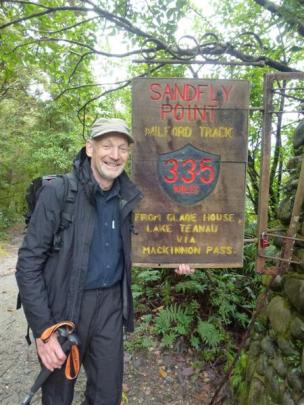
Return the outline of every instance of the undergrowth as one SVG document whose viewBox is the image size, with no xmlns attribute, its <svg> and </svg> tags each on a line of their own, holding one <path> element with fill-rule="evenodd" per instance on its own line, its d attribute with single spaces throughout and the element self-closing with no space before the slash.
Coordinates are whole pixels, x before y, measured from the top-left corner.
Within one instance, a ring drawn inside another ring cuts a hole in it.
<svg viewBox="0 0 304 405">
<path fill-rule="evenodd" d="M 219 362 L 229 366 L 235 357 L 237 346 L 243 333 L 250 321 L 260 287 L 260 280 L 254 269 L 255 253 L 255 244 L 250 244 L 245 247 L 244 269 L 197 269 L 194 274 L 187 276 L 176 275 L 172 269 L 151 269 L 133 268 L 133 292 L 138 326 L 133 337 L 128 344 L 129 348 L 142 347 L 151 347 L 155 338 L 159 339 L 161 346 L 179 351 L 191 349 L 197 351 L 205 362 Z"/>
</svg>

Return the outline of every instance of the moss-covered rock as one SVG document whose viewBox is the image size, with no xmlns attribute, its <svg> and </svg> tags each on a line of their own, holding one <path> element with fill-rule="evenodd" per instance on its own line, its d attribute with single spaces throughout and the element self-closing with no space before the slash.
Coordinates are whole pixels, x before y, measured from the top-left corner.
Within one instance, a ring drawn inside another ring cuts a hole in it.
<svg viewBox="0 0 304 405">
<path fill-rule="evenodd" d="M 293 206 L 293 199 L 290 197 L 286 197 L 286 198 L 282 200 L 278 208 L 278 209 L 277 215 L 283 224 L 289 224 L 291 216 L 291 214 Z"/>
<path fill-rule="evenodd" d="M 293 399 L 292 398 L 292 397 L 288 391 L 285 391 L 285 392 L 282 399 L 282 405 L 296 405 Z"/>
<path fill-rule="evenodd" d="M 300 275 L 295 275 L 287 277 L 284 283 L 284 289 L 285 293 L 289 300 L 296 309 L 302 314 L 304 314 L 304 278 L 302 274 L 298 274 Z"/>
<path fill-rule="evenodd" d="M 259 378 L 253 378 L 250 388 L 248 396 L 247 404 L 245 405 L 250 405 L 265 404 L 265 386 L 262 379 L 258 377 Z"/>
<path fill-rule="evenodd" d="M 271 363 L 276 372 L 280 377 L 285 378 L 287 374 L 288 369 L 285 363 L 280 355 L 276 354 L 274 358 L 275 359 L 272 359 Z"/>
<path fill-rule="evenodd" d="M 283 286 L 283 277 L 282 275 L 278 275 L 274 277 L 270 275 L 265 274 L 262 278 L 262 284 L 267 287 L 269 287 L 272 291 L 279 292 L 282 290 Z"/>
<path fill-rule="evenodd" d="M 278 346 L 281 352 L 286 356 L 292 356 L 297 357 L 297 355 L 298 353 L 296 348 L 290 339 L 286 339 L 286 338 L 282 336 L 278 336 L 277 341 Z"/>
<path fill-rule="evenodd" d="M 277 334 L 285 334 L 288 329 L 292 319 L 292 314 L 290 310 L 288 302 L 284 298 L 280 296 L 275 296 L 268 305 L 267 309 L 267 313 L 272 327 Z"/>
<path fill-rule="evenodd" d="M 268 392 L 270 397 L 277 403 L 281 403 L 284 391 L 284 384 L 280 382 L 274 369 L 273 369 L 270 365 L 266 371 L 265 376 L 266 387 L 265 387 Z"/>
<path fill-rule="evenodd" d="M 263 336 L 267 333 L 268 321 L 267 315 L 265 311 L 263 311 L 259 316 L 256 321 L 254 325 L 254 330 L 253 334 L 251 338 L 251 341 L 256 341 L 260 343 L 261 339 L 261 335 Z"/>
<path fill-rule="evenodd" d="M 257 359 L 252 357 L 249 357 L 246 370 L 246 381 L 249 383 L 251 383 L 253 376 L 256 371 Z"/>
<path fill-rule="evenodd" d="M 295 246 L 296 248 L 300 248 L 304 249 L 304 240 L 304 236 L 300 234 L 299 234 L 296 236 L 300 239 L 301 237 L 303 240 L 303 241 L 301 240 L 296 240 L 295 242 Z M 304 262 L 303 265 L 304 267 Z"/>
<path fill-rule="evenodd" d="M 300 248 L 296 250 L 296 256 L 299 262 L 303 262 L 300 264 L 298 264 L 295 266 L 297 271 L 302 272 L 304 272 L 304 249 L 302 248 Z"/>
<path fill-rule="evenodd" d="M 284 279 L 282 275 L 276 275 L 278 276 L 274 277 L 269 285 L 270 289 L 274 291 L 279 292 L 282 290 L 283 286 L 283 279 Z"/>
<path fill-rule="evenodd" d="M 262 353 L 259 357 L 256 364 L 256 371 L 260 376 L 264 376 L 268 368 L 268 364 L 267 355 L 264 353 Z"/>
<path fill-rule="evenodd" d="M 298 185 L 298 178 L 294 178 L 296 179 L 290 179 L 290 181 L 286 184 L 285 189 L 287 193 L 295 193 L 296 190 Z"/>
<path fill-rule="evenodd" d="M 297 370 L 291 370 L 287 375 L 287 380 L 289 384 L 292 389 L 293 390 L 299 393 L 303 392 L 304 386 L 304 382 L 302 374 Z"/>
<path fill-rule="evenodd" d="M 265 354 L 269 357 L 273 357 L 275 354 L 275 347 L 273 339 L 269 336 L 266 336 L 262 339 L 261 344 L 261 348 Z"/>
<path fill-rule="evenodd" d="M 290 327 L 290 332 L 293 337 L 300 340 L 304 341 L 304 322 L 300 317 L 296 316 L 295 316 L 291 322 Z"/>
<path fill-rule="evenodd" d="M 280 228 L 279 230 L 274 230 L 273 232 L 277 235 L 272 238 L 273 242 L 276 247 L 281 248 L 283 244 L 283 239 L 284 238 L 280 237 L 286 235 L 287 227 L 284 229 Z"/>
<path fill-rule="evenodd" d="M 249 352 L 248 352 L 250 357 L 256 357 L 260 354 L 261 350 L 261 347 L 259 342 L 257 341 L 252 341 L 249 348 Z"/>
<path fill-rule="evenodd" d="M 288 160 L 286 167 L 289 171 L 293 169 L 296 169 L 298 172 L 300 169 L 302 160 L 302 156 L 294 156 Z"/>
<path fill-rule="evenodd" d="M 301 368 L 303 374 L 304 372 L 304 349 L 302 350 L 301 363 Z"/>
<path fill-rule="evenodd" d="M 297 127 L 293 138 L 293 145 L 295 149 L 297 149 L 303 145 L 304 145 L 304 120 L 302 120 Z"/>
</svg>

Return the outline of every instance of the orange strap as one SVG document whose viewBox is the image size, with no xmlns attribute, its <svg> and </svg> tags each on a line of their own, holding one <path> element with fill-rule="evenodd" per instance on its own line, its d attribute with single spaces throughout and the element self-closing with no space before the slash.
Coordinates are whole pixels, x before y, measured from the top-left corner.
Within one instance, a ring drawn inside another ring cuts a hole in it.
<svg viewBox="0 0 304 405">
<path fill-rule="evenodd" d="M 72 344 L 71 349 L 69 355 L 68 354 L 65 370 L 65 375 L 68 380 L 72 380 L 76 378 L 77 378 L 80 369 L 79 352 L 78 346 Z"/>
<path fill-rule="evenodd" d="M 75 329 L 75 325 L 73 322 L 69 321 L 61 321 L 63 322 L 59 322 L 44 330 L 40 337 L 45 343 L 49 340 L 50 336 L 57 331 L 60 327 L 65 326 L 63 327 L 68 327 L 69 331 L 69 334 L 72 334 Z"/>
<path fill-rule="evenodd" d="M 78 376 L 80 368 L 80 359 L 79 350 L 77 345 L 73 344 L 71 347 L 70 351 L 67 356 L 65 371 L 65 377 L 70 380 L 74 379 Z M 70 321 L 62 321 L 50 327 L 43 331 L 41 338 L 45 343 L 48 341 L 52 334 L 53 334 L 61 327 L 68 327 L 68 333 L 71 334 L 75 331 L 75 324 Z"/>
</svg>

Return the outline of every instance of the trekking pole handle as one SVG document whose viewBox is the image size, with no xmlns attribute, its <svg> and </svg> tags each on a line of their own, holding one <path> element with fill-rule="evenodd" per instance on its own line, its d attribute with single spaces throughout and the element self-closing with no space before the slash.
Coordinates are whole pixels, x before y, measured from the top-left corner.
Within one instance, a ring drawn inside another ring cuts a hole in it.
<svg viewBox="0 0 304 405">
<path fill-rule="evenodd" d="M 33 397 L 35 393 L 31 391 L 26 395 L 26 396 L 24 400 L 22 401 L 20 405 L 28 405 L 30 404 Z"/>
<path fill-rule="evenodd" d="M 66 341 L 62 344 L 62 348 L 65 353 L 67 353 L 70 349 L 72 347 L 70 346 L 74 344 L 78 345 L 79 344 L 79 340 L 76 334 L 74 334 L 74 333 L 70 335 L 67 328 L 62 327 L 58 329 L 59 340 L 61 336 L 61 338 L 66 338 Z M 37 390 L 34 384 L 30 391 L 27 393 L 25 399 L 19 404 L 22 405 L 29 405 Z M 44 366 L 39 374 L 40 380 L 45 381 L 52 372 L 46 368 Z"/>
</svg>

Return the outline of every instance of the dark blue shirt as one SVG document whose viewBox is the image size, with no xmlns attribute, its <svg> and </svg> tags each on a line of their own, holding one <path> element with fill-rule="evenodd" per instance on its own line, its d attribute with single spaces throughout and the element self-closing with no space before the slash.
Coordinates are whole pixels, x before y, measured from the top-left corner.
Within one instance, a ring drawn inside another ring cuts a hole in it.
<svg viewBox="0 0 304 405">
<path fill-rule="evenodd" d="M 115 284 L 121 280 L 123 269 L 123 262 L 122 243 L 120 231 L 119 196 L 120 187 L 118 181 L 116 181 L 110 191 L 102 191 L 100 188 L 96 193 L 96 203 L 97 219 L 94 230 L 93 237 L 90 249 L 89 264 L 85 289 L 107 288 Z"/>
</svg>

